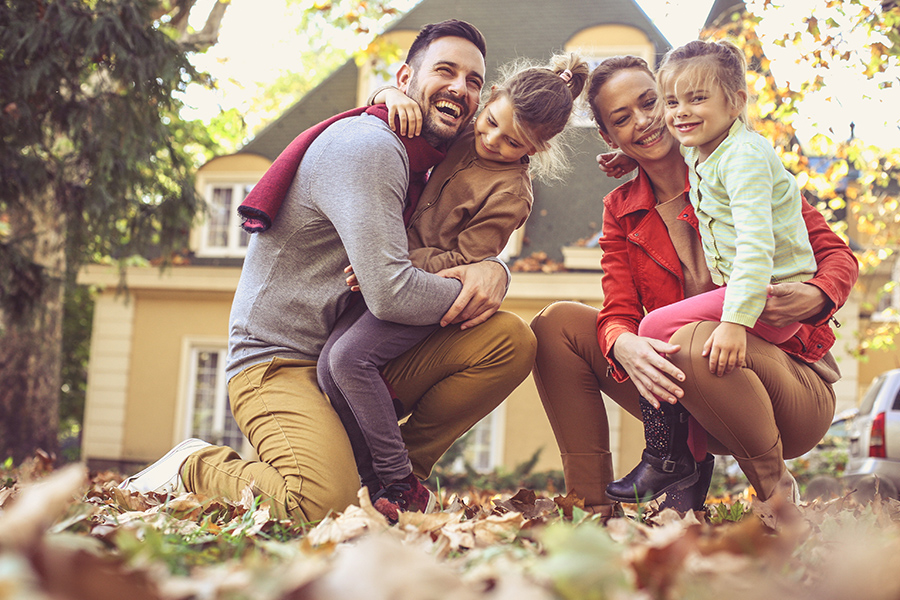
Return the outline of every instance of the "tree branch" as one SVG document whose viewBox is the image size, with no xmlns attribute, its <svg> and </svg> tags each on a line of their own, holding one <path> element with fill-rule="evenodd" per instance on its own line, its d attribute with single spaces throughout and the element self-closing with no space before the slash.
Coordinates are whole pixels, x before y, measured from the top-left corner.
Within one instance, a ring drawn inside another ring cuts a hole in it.
<svg viewBox="0 0 900 600">
<path fill-rule="evenodd" d="M 216 4 L 213 6 L 208 15 L 203 29 L 198 32 L 188 33 L 183 28 L 181 37 L 179 41 L 181 44 L 196 47 L 211 46 L 217 43 L 222 20 L 229 4 L 231 0 L 217 0 Z M 193 5 L 195 0 L 184 0 L 179 4 L 186 4 Z"/>
</svg>

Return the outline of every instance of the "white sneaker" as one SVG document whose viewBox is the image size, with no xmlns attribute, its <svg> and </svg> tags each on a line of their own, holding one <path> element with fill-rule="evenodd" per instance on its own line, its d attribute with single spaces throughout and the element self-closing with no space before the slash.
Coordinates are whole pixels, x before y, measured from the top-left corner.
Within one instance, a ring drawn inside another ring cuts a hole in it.
<svg viewBox="0 0 900 600">
<path fill-rule="evenodd" d="M 161 458 L 136 474 L 123 480 L 118 487 L 124 490 L 141 493 L 155 492 L 162 494 L 174 494 L 187 492 L 180 474 L 180 469 L 187 458 L 194 453 L 212 445 L 200 439 L 191 438 L 181 442 Z"/>
</svg>

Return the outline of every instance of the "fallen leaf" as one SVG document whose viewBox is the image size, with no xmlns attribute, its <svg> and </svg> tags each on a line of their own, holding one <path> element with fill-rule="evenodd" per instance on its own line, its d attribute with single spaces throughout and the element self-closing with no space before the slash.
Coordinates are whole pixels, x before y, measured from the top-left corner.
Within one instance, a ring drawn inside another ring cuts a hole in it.
<svg viewBox="0 0 900 600">
<path fill-rule="evenodd" d="M 87 471 L 83 464 L 73 464 L 51 474 L 39 481 L 24 485 L 14 501 L 0 513 L 0 549 L 12 549 L 24 552 L 36 546 L 47 528 L 65 512 L 66 508 L 73 499 L 87 484 Z"/>
</svg>

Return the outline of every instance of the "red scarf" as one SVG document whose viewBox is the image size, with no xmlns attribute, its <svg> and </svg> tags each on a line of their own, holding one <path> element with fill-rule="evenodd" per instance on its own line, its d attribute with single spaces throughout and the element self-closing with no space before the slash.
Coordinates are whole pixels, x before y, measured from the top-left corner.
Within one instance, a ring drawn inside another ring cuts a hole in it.
<svg viewBox="0 0 900 600">
<path fill-rule="evenodd" d="M 364 113 L 376 116 L 387 122 L 388 112 L 384 104 L 357 108 L 337 115 L 306 130 L 295 138 L 277 158 L 237 209 L 244 221 L 242 227 L 250 233 L 260 233 L 269 229 L 285 198 L 305 153 L 314 140 L 329 126 L 341 118 L 358 116 Z M 410 168 L 406 207 L 403 214 L 405 224 L 414 210 L 426 182 L 428 171 L 444 158 L 444 153 L 435 149 L 420 136 L 413 138 L 401 136 L 401 140 L 407 152 Z"/>
</svg>

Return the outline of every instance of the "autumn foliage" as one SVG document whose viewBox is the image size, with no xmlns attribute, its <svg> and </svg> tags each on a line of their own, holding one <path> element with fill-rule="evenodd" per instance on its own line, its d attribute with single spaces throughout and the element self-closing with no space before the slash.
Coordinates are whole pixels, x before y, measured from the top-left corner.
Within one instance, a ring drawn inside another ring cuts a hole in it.
<svg viewBox="0 0 900 600">
<path fill-rule="evenodd" d="M 80 464 L 53 471 L 48 460 L 35 459 L 14 471 L 0 471 L 0 594 L 5 598 L 72 599 L 116 598 L 149 599 L 301 599 L 388 598 L 398 600 L 440 598 L 532 599 L 821 598 L 895 599 L 900 593 L 900 502 L 879 497 L 860 502 L 852 496 L 779 507 L 753 501 L 750 513 L 740 501 L 701 513 L 656 512 L 652 506 L 629 506 L 605 524 L 580 508 L 580 500 L 572 496 L 549 498 L 533 491 L 444 498 L 443 511 L 432 514 L 402 513 L 399 524 L 391 527 L 362 494 L 358 503 L 315 524 L 279 521 L 248 490 L 237 503 L 190 494 L 174 497 L 128 493 L 115 487 L 120 478 L 111 472 L 88 474 Z"/>
</svg>

